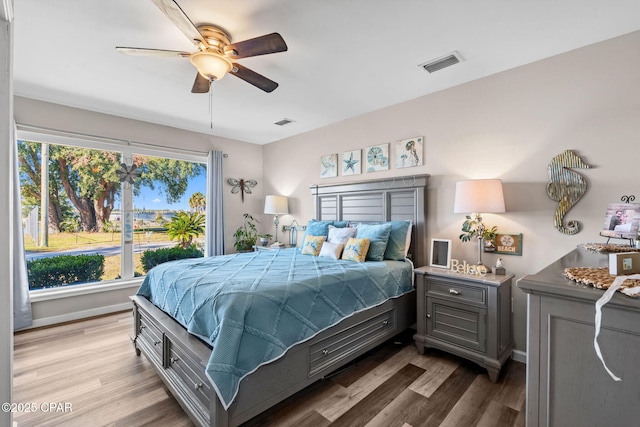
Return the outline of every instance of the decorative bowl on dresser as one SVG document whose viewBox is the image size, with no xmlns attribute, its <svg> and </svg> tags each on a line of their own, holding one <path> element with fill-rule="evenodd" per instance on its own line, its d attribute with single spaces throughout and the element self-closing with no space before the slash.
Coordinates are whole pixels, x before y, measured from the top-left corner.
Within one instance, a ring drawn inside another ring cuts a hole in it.
<svg viewBox="0 0 640 427">
<path fill-rule="evenodd" d="M 419 353 L 424 354 L 424 348 L 437 348 L 470 360 L 487 369 L 490 380 L 496 382 L 502 367 L 511 355 L 513 347 L 511 315 L 511 284 L 513 275 L 503 275 L 487 274 L 483 276 L 473 276 L 439 268 L 421 267 L 414 270 L 416 274 L 417 304 L 417 333 L 413 336 Z"/>
</svg>

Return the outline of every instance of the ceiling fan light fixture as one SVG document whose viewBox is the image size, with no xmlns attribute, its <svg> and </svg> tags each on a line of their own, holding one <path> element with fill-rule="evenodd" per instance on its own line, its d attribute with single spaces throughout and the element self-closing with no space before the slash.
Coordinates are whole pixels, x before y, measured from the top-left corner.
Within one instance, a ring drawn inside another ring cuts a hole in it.
<svg viewBox="0 0 640 427">
<path fill-rule="evenodd" d="M 197 69 L 202 76 L 210 80 L 218 80 L 224 77 L 225 74 L 232 70 L 233 66 L 231 62 L 226 58 L 216 53 L 204 51 L 193 53 L 190 57 L 190 61 Z"/>
</svg>

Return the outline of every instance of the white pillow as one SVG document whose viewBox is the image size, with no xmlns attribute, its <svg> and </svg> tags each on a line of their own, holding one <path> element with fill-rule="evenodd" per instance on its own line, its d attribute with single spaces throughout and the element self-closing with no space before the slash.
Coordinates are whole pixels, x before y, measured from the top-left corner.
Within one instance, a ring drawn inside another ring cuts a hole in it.
<svg viewBox="0 0 640 427">
<path fill-rule="evenodd" d="M 327 242 L 334 243 L 346 244 L 349 238 L 356 237 L 357 232 L 357 228 L 353 227 L 348 227 L 340 228 L 329 225 L 328 236 Z"/>
<path fill-rule="evenodd" d="M 329 257 L 335 259 L 340 259 L 342 252 L 344 248 L 344 244 L 338 243 L 332 243 L 327 241 L 322 244 L 321 250 L 319 254 L 320 257 Z"/>
</svg>

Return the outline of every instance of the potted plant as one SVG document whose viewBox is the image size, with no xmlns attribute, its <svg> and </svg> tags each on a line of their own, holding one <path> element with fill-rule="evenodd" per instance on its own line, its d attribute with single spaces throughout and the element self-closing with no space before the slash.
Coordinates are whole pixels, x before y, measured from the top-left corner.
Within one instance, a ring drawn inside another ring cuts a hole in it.
<svg viewBox="0 0 640 427">
<path fill-rule="evenodd" d="M 253 250 L 253 247 L 260 236 L 268 239 L 271 238 L 271 234 L 259 234 L 256 225 L 259 221 L 254 218 L 250 213 L 243 214 L 244 222 L 235 232 L 233 236 L 235 240 L 234 245 L 235 249 L 239 252 L 248 252 Z"/>
<path fill-rule="evenodd" d="M 485 243 L 485 251 L 491 251 L 496 249 L 493 243 L 497 233 L 497 226 L 490 227 L 490 228 L 484 225 L 481 218 L 476 215 L 467 215 L 462 227 L 463 233 L 458 237 L 464 242 L 470 241 L 474 237 L 482 238 Z"/>
</svg>

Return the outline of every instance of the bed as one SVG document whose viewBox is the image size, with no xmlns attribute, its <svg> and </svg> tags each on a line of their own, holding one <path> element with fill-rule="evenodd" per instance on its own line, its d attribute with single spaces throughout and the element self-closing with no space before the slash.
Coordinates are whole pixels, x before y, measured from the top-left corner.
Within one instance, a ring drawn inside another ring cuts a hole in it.
<svg viewBox="0 0 640 427">
<path fill-rule="evenodd" d="M 234 426 L 245 422 L 406 329 L 415 322 L 415 292 L 412 287 L 412 263 L 405 261 L 378 261 L 359 263 L 302 255 L 299 249 L 293 248 L 167 263 L 148 275 L 138 294 L 132 298 L 134 309 L 134 344 L 138 354 L 144 353 L 182 407 L 197 426 Z M 373 223 L 410 220 L 413 224 L 409 256 L 417 266 L 426 264 L 425 197 L 427 175 L 343 184 L 310 186 L 318 221 L 331 221 Z M 233 276 L 233 291 L 220 287 L 215 275 L 229 273 Z M 225 315 L 214 315 L 216 321 L 204 320 L 198 314 L 212 312 L 214 308 Z M 199 291 L 211 286 L 216 298 L 203 297 Z M 259 301 L 277 306 L 273 314 L 269 314 Z M 298 295 L 297 289 L 312 289 L 310 296 Z M 284 329 L 284 336 L 275 335 L 275 329 Z M 242 335 L 239 330 L 250 331 L 249 335 Z"/>
</svg>

